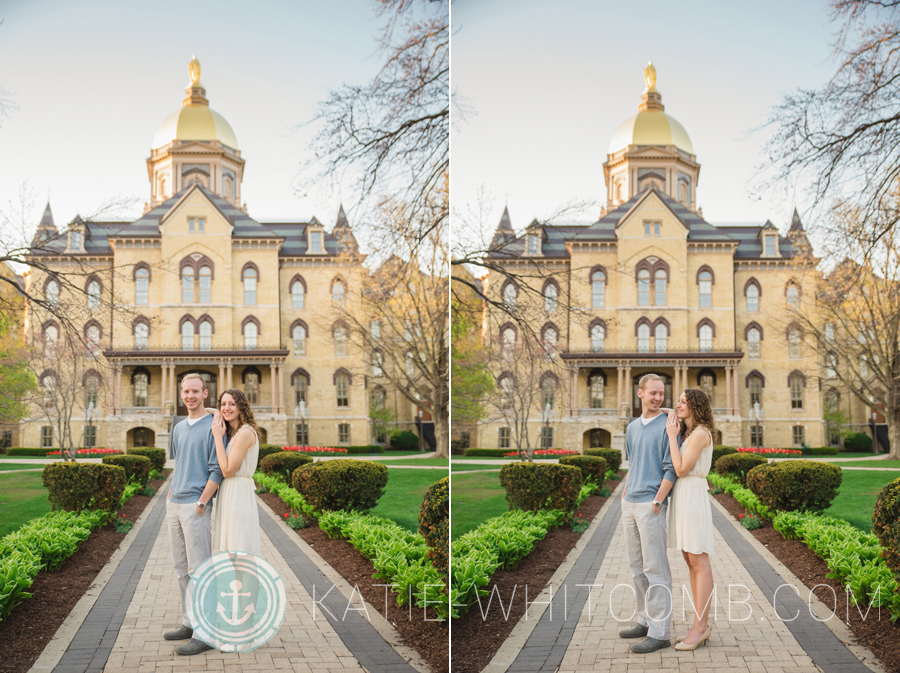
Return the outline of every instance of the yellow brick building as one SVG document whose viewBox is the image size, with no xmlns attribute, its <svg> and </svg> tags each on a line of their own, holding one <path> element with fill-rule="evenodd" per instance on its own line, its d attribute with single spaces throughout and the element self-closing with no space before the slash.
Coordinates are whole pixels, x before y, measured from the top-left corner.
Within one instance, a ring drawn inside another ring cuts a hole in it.
<svg viewBox="0 0 900 673">
<path fill-rule="evenodd" d="M 531 444 L 580 449 L 596 446 L 623 446 L 625 425 L 640 409 L 636 383 L 645 373 L 654 372 L 665 378 L 667 406 L 671 406 L 685 387 L 703 388 L 712 401 L 720 434 L 715 442 L 735 446 L 783 447 L 828 445 L 823 419 L 823 398 L 831 390 L 817 353 L 805 343 L 804 334 L 791 312 L 812 310 L 810 299 L 821 279 L 797 211 L 784 237 L 771 222 L 728 226 L 707 223 L 696 200 L 701 167 L 686 130 L 665 110 L 652 66 L 645 72 L 648 81 L 637 114 L 625 121 L 614 135 L 603 167 L 607 191 L 607 205 L 592 225 L 542 224 L 534 220 L 521 236 L 514 233 L 507 209 L 494 235 L 490 264 L 502 268 L 485 276 L 485 296 L 497 304 L 515 307 L 514 311 L 556 356 L 547 360 L 546 372 L 536 381 L 515 381 L 509 385 L 545 385 L 549 379 L 556 391 L 532 409 L 529 417 Z M 483 333 L 486 341 L 507 348 L 526 337 L 508 312 L 492 309 L 487 301 Z M 511 445 L 509 419 L 498 412 L 480 425 L 473 446 L 502 449 Z M 843 403 L 864 432 L 867 413 L 846 399 Z M 517 378 L 498 357 L 493 368 L 502 392 L 502 378 Z M 552 398 L 554 416 L 542 422 L 540 406 Z M 749 412 L 758 401 L 763 417 L 758 424 Z"/>
<path fill-rule="evenodd" d="M 34 240 L 57 239 L 34 252 L 54 273 L 29 273 L 30 291 L 64 300 L 68 292 L 61 278 L 78 267 L 86 291 L 68 299 L 88 304 L 83 336 L 98 343 L 103 356 L 85 377 L 100 388 L 92 438 L 84 444 L 110 447 L 167 446 L 171 427 L 186 412 L 179 397 L 179 382 L 185 373 L 200 371 L 209 382 L 211 401 L 225 388 L 243 388 L 254 407 L 262 441 L 282 445 L 308 444 L 333 446 L 377 443 L 369 415 L 370 396 L 376 392 L 394 411 L 394 429 L 416 430 L 416 409 L 374 381 L 342 315 L 360 284 L 363 258 L 342 207 L 329 230 L 319 220 L 269 223 L 254 220 L 241 205 L 241 183 L 245 164 L 234 133 L 225 118 L 210 108 L 195 59 L 191 65 L 191 81 L 181 107 L 159 126 L 147 164 L 151 195 L 142 217 L 131 222 L 74 221 L 60 234 L 48 205 Z M 38 411 L 21 424 L 15 442 L 19 446 L 50 446 L 47 419 Z M 58 338 L 61 327 L 50 315 L 35 306 L 30 323 L 37 339 Z M 73 436 L 83 436 L 81 410 L 73 414 Z M 310 409 L 304 422 L 301 401 Z"/>
</svg>

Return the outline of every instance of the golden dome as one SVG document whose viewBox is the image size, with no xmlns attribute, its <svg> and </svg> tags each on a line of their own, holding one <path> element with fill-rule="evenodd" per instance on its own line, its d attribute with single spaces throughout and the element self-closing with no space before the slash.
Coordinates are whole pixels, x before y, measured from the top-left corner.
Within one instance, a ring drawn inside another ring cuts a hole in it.
<svg viewBox="0 0 900 673">
<path fill-rule="evenodd" d="M 223 116 L 210 108 L 205 95 L 205 89 L 200 82 L 200 65 L 195 56 L 189 65 L 191 84 L 186 88 L 187 95 L 183 101 L 183 107 L 170 115 L 158 129 L 154 137 L 152 147 L 154 149 L 162 147 L 175 140 L 217 141 L 235 150 L 239 149 L 235 134 L 230 125 Z"/>
<path fill-rule="evenodd" d="M 665 113 L 660 94 L 656 89 L 656 69 L 651 63 L 645 71 L 647 87 L 643 93 L 639 112 L 622 123 L 613 137 L 609 147 L 610 155 L 632 145 L 644 146 L 649 145 L 672 145 L 690 154 L 694 154 L 692 143 L 683 126 L 673 117 Z"/>
</svg>

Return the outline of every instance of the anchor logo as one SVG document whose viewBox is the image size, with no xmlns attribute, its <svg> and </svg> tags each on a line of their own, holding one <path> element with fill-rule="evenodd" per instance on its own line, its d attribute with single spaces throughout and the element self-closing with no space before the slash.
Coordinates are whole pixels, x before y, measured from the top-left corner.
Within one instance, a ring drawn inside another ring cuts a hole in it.
<svg viewBox="0 0 900 673">
<path fill-rule="evenodd" d="M 239 593 L 242 587 L 242 583 L 238 580 L 233 580 L 229 585 L 232 590 L 231 592 L 222 592 L 221 597 L 232 596 L 232 603 L 231 618 L 229 619 L 225 614 L 225 609 L 221 603 L 217 604 L 217 612 L 225 622 L 233 626 L 241 624 L 251 617 L 255 612 L 255 607 L 253 603 L 249 604 L 245 610 L 245 615 L 239 619 L 238 617 L 239 609 L 239 596 L 251 596 L 251 592 Z"/>
</svg>

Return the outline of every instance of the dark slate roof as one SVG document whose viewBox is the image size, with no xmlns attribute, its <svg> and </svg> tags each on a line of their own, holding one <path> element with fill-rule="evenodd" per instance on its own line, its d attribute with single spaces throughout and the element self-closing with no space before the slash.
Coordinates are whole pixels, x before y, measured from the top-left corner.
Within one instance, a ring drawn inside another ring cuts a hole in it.
<svg viewBox="0 0 900 673">
<path fill-rule="evenodd" d="M 734 256 L 735 259 L 759 259 L 762 255 L 762 242 L 760 238 L 760 232 L 764 229 L 771 228 L 764 225 L 721 226 L 720 229 L 726 230 L 731 237 L 740 243 Z M 795 253 L 794 247 L 790 240 L 779 235 L 779 250 L 782 257 L 787 258 L 793 257 Z"/>
<path fill-rule="evenodd" d="M 791 225 L 789 231 L 792 232 L 800 232 L 804 231 L 804 228 L 797 210 L 795 206 L 793 213 Z"/>
</svg>

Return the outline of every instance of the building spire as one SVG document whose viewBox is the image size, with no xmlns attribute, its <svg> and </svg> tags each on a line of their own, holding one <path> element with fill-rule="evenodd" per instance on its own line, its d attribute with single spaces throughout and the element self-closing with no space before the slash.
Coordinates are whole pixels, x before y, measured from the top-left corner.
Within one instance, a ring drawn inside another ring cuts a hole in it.
<svg viewBox="0 0 900 673">
<path fill-rule="evenodd" d="M 647 86 L 642 95 L 642 101 L 639 107 L 639 111 L 651 110 L 658 110 L 663 111 L 665 108 L 661 101 L 661 93 L 656 89 L 657 73 L 656 69 L 651 60 L 648 65 L 644 70 L 645 81 Z"/>
</svg>

